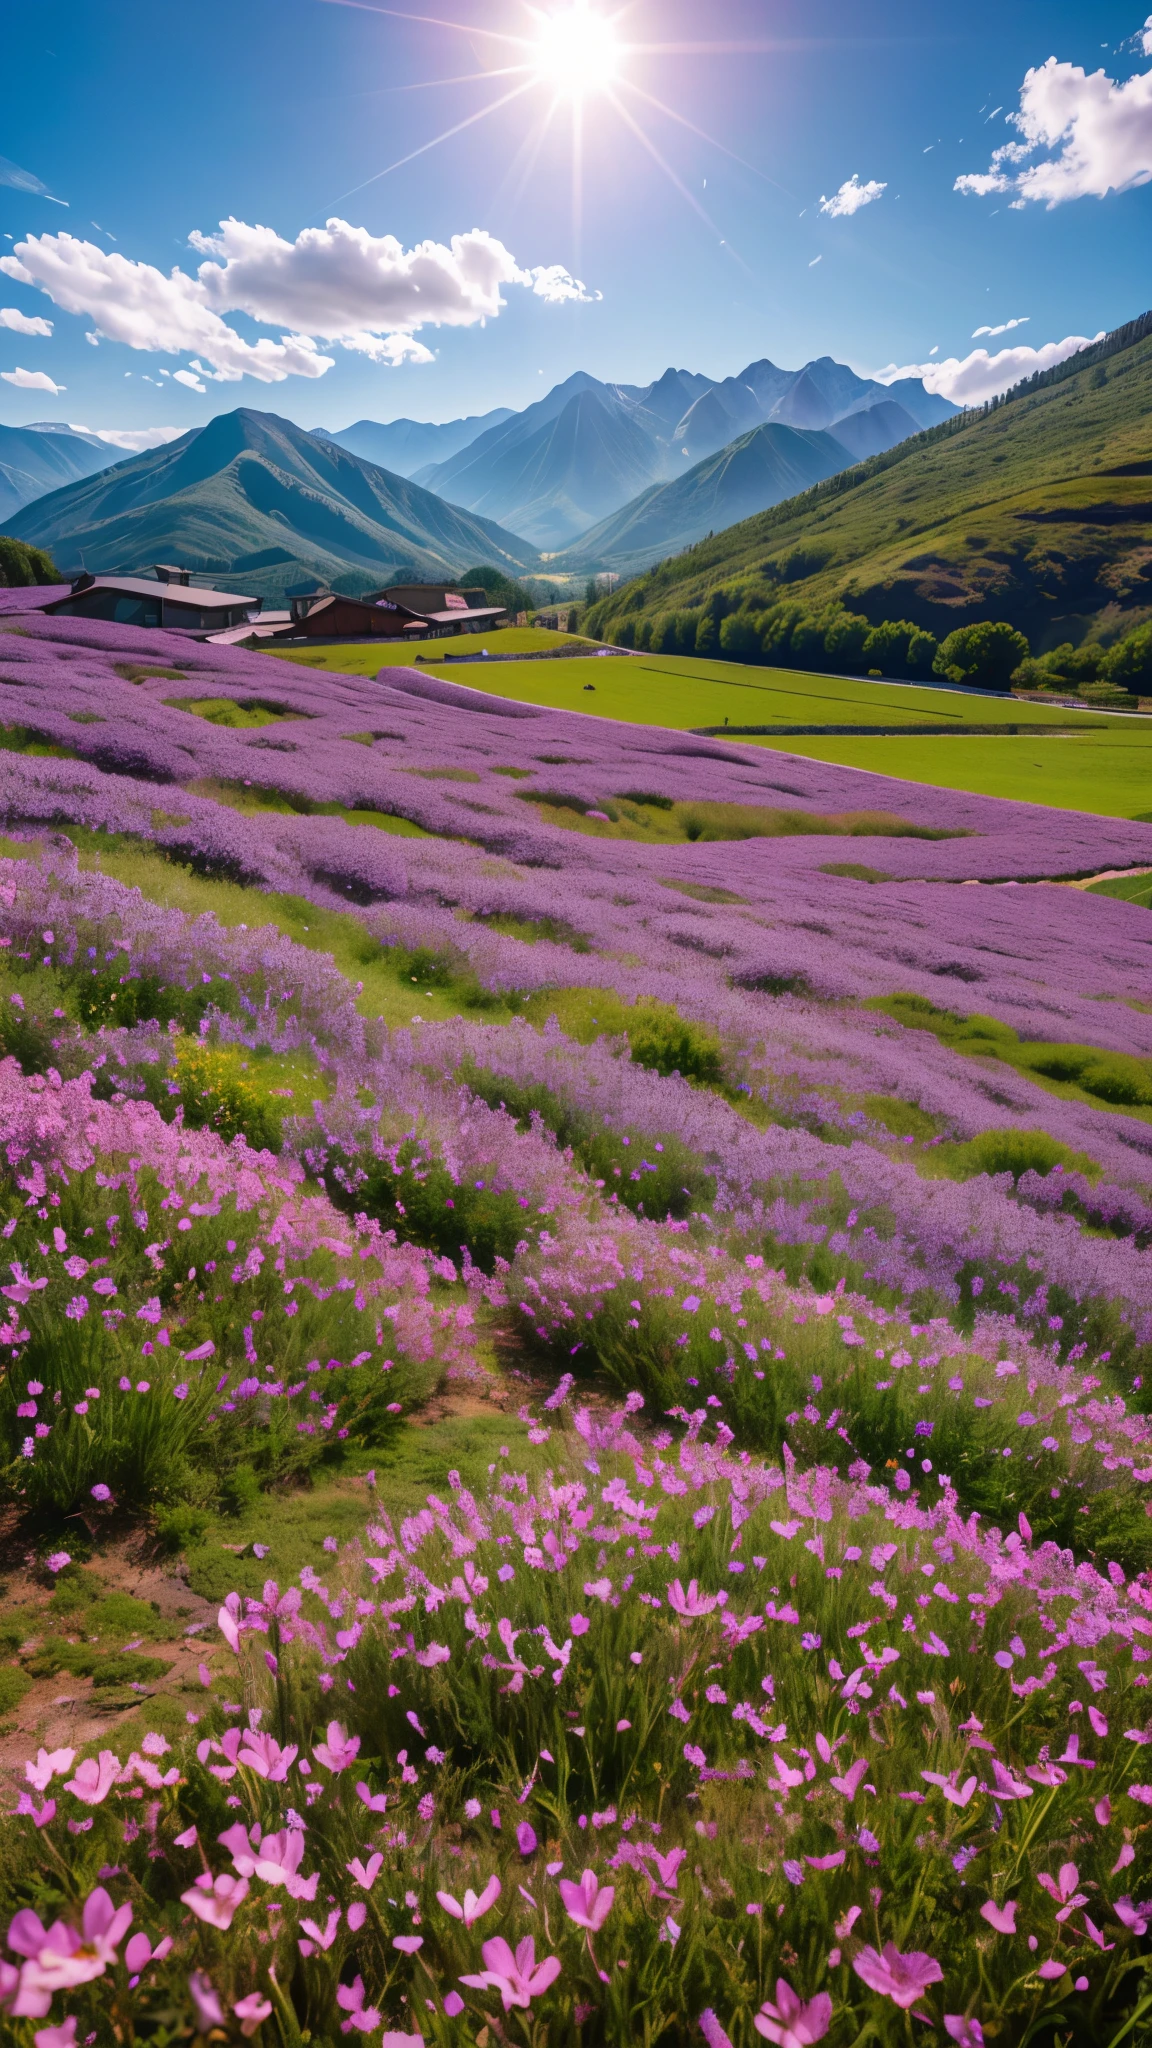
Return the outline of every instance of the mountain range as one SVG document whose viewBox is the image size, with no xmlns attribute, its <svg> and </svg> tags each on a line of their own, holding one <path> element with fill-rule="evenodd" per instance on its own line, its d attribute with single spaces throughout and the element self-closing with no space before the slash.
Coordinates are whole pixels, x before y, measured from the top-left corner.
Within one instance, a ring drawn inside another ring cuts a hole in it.
<svg viewBox="0 0 1152 2048">
<path fill-rule="evenodd" d="M 824 356 L 795 371 L 784 371 L 765 359 L 720 382 L 671 368 L 650 386 L 608 385 L 580 371 L 523 411 L 482 432 L 451 456 L 414 472 L 416 481 L 459 505 L 493 519 L 525 536 L 545 554 L 558 551 L 656 484 L 666 483 L 763 423 L 821 433 L 878 407 L 884 408 L 867 435 L 869 453 L 947 418 L 957 409 L 910 378 L 885 387 Z M 847 439 L 848 460 L 859 459 Z"/>
<path fill-rule="evenodd" d="M 535 550 L 491 521 L 453 507 L 432 493 L 274 415 L 240 408 L 174 441 L 33 501 L 7 523 L 12 535 L 51 552 L 63 571 L 144 573 L 157 561 L 171 560 L 234 581 L 267 599 L 322 583 L 351 593 L 396 580 L 441 581 L 481 561 L 518 573 L 534 561 Z"/>
<path fill-rule="evenodd" d="M 5 522 L 26 503 L 113 465 L 121 459 L 121 452 L 90 434 L 61 423 L 44 422 L 18 428 L 0 425 L 0 521 Z"/>
<path fill-rule="evenodd" d="M 912 379 L 886 387 L 825 356 L 789 372 L 764 359 L 721 381 L 672 367 L 647 386 L 608 384 L 579 371 L 518 414 L 503 410 L 443 423 L 359 421 L 338 433 L 302 430 L 277 416 L 241 408 L 154 450 L 125 458 L 85 431 L 60 427 L 0 428 L 0 519 L 13 535 L 52 552 L 62 568 L 136 573 L 158 559 L 177 560 L 270 599 L 321 583 L 350 592 L 392 579 L 439 580 L 486 561 L 518 575 L 578 575 L 605 568 L 628 574 L 918 433 L 957 410 Z"/>
</svg>

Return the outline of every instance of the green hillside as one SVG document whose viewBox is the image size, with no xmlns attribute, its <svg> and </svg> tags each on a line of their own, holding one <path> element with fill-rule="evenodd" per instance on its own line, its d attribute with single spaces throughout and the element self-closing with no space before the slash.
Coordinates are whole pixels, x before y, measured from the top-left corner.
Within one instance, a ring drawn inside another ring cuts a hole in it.
<svg viewBox="0 0 1152 2048">
<path fill-rule="evenodd" d="M 396 580 L 449 581 L 469 564 L 484 560 L 514 572 L 535 563 L 535 549 L 514 534 L 274 415 L 239 409 L 188 435 L 34 501 L 8 521 L 11 535 L 51 552 L 63 569 L 145 574 L 156 561 L 177 561 L 268 598 L 319 582 L 354 593 Z"/>
<path fill-rule="evenodd" d="M 1039 376 L 998 402 L 945 423 L 665 561 L 593 607 L 585 629 L 624 644 L 643 645 L 640 623 L 674 612 L 706 611 L 714 626 L 732 610 L 769 608 L 785 597 L 814 615 L 837 603 L 874 623 L 906 620 L 942 638 L 956 628 L 982 619 L 1005 620 L 1027 634 L 1035 653 L 1090 633 L 1108 642 L 1152 615 L 1152 315 L 1146 315 L 1058 369 Z"/>
</svg>

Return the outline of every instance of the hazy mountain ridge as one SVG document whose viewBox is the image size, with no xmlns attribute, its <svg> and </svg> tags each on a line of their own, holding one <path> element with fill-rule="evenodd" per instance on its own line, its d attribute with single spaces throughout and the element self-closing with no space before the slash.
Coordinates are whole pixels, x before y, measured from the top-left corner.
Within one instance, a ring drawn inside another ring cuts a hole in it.
<svg viewBox="0 0 1152 2048">
<path fill-rule="evenodd" d="M 7 523 L 23 506 L 45 495 L 121 462 L 124 452 L 63 424 L 39 423 L 20 428 L 0 425 L 0 521 Z"/>
<path fill-rule="evenodd" d="M 672 367 L 648 387 L 609 385 L 579 371 L 530 407 L 481 434 L 451 458 L 415 472 L 422 485 L 525 534 L 544 550 L 564 550 L 589 529 L 657 486 L 683 476 L 685 461 L 699 462 L 763 424 L 774 422 L 810 432 L 827 432 L 848 415 L 893 404 L 891 389 L 825 356 L 789 372 L 762 358 L 735 377 L 715 381 Z M 852 461 L 854 439 L 872 451 L 953 414 L 951 402 L 927 393 L 919 380 L 903 380 L 895 404 L 904 411 L 884 410 L 870 435 L 850 436 L 845 445 Z M 658 553 L 677 544 L 671 531 L 651 543 Z M 615 445 L 615 461 L 606 465 L 604 449 Z M 554 420 L 563 423 L 548 437 L 543 432 Z"/>
<path fill-rule="evenodd" d="M 421 468 L 450 459 L 482 433 L 512 417 L 512 408 L 497 408 L 485 414 L 442 423 L 423 422 L 402 418 L 386 423 L 364 419 L 334 433 L 322 428 L 310 430 L 316 438 L 327 440 L 399 476 L 410 480 Z"/>
<path fill-rule="evenodd" d="M 324 583 L 353 592 L 395 579 L 449 579 L 480 559 L 517 571 L 532 564 L 535 551 L 518 537 L 274 415 L 240 408 L 156 450 L 119 462 L 114 471 L 71 484 L 27 506 L 8 524 L 13 535 L 50 551 L 64 570 L 147 572 L 156 560 L 174 559 L 269 599 L 297 586 Z"/>
</svg>

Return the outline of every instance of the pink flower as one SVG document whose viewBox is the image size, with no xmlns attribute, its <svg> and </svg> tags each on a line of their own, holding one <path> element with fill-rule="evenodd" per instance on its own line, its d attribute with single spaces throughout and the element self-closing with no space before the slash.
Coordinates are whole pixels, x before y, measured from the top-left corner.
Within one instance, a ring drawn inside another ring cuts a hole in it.
<svg viewBox="0 0 1152 2048">
<path fill-rule="evenodd" d="M 197 2031 L 206 2035 L 212 2027 L 225 2025 L 224 2013 L 217 1995 L 209 1979 L 202 1972 L 194 1972 L 189 1980 L 188 1987 L 196 2015 Z"/>
<path fill-rule="evenodd" d="M 392 1946 L 400 1952 L 406 1955 L 411 1956 L 417 1953 L 423 1945 L 423 1937 L 418 1935 L 398 1935 L 393 1937 Z"/>
<path fill-rule="evenodd" d="M 906 2010 L 912 2007 L 930 1985 L 943 1980 L 943 1969 L 935 1959 L 922 1952 L 899 1953 L 890 1941 L 880 1953 L 867 1946 L 852 1960 L 855 1972 L 870 1989 L 891 1999 L 899 2007 Z"/>
<path fill-rule="evenodd" d="M 577 1926 L 585 1928 L 594 1933 L 599 1931 L 611 1910 L 614 1898 L 614 1887 L 604 1887 L 600 1885 L 594 1872 L 587 1868 L 578 1882 L 560 1879 L 559 1888 L 561 1898 L 569 1917 Z"/>
<path fill-rule="evenodd" d="M 69 1553 L 62 1551 L 50 1554 L 45 1561 L 48 1570 L 55 1575 L 68 1566 L 72 1561 Z"/>
<path fill-rule="evenodd" d="M 451 1894 L 438 1890 L 436 1897 L 442 1908 L 452 1917 L 463 1921 L 464 1927 L 469 1928 L 490 1911 L 500 1896 L 502 1887 L 499 1878 L 493 1874 L 479 1895 L 470 1889 L 466 1890 L 462 1906 Z"/>
<path fill-rule="evenodd" d="M 528 1822 L 522 1822 L 517 1826 L 516 1834 L 518 1847 L 522 1856 L 528 1858 L 534 1854 L 538 1845 L 537 1837 L 535 1831 Z"/>
<path fill-rule="evenodd" d="M 9 1931 L 9 1946 L 28 1958 L 22 1973 L 21 1990 L 37 1997 L 92 1981 L 118 1960 L 117 1948 L 133 1918 L 129 1903 L 115 1909 L 107 1891 L 97 1886 L 83 1905 L 81 1932 L 57 1920 L 49 1930 L 43 1930 L 36 1915 L 28 1910 L 16 1916 Z"/>
<path fill-rule="evenodd" d="M 386 1811 L 388 1798 L 387 1793 L 374 1795 L 366 1783 L 358 1781 L 355 1788 L 357 1796 L 369 1811 L 382 1813 Z"/>
<path fill-rule="evenodd" d="M 238 1655 L 240 1647 L 239 1606 L 239 1597 L 234 1594 L 229 1596 L 228 1602 L 219 1609 L 217 1619 L 220 1630 L 232 1651 Z"/>
<path fill-rule="evenodd" d="M 313 1756 L 331 1772 L 338 1775 L 352 1763 L 358 1755 L 361 1746 L 359 1737 L 348 1738 L 339 1722 L 333 1720 L 328 1724 L 327 1741 L 314 1745 Z"/>
<path fill-rule="evenodd" d="M 775 2002 L 765 2001 L 759 2013 L 753 2016 L 753 2024 L 760 2035 L 780 2048 L 807 2048 L 824 2037 L 830 2027 L 833 2009 L 831 1997 L 822 1992 L 809 2002 L 802 2001 L 785 1980 L 777 1979 Z"/>
<path fill-rule="evenodd" d="M 954 1771 L 950 1776 L 923 1770 L 920 1775 L 924 1781 L 937 1787 L 947 1801 L 962 1808 L 967 1805 L 977 1787 L 977 1779 L 974 1774 L 964 1780 L 962 1784 L 958 1784 L 958 1773 Z"/>
<path fill-rule="evenodd" d="M 254 1770 L 262 1778 L 270 1782 L 284 1782 L 291 1766 L 298 1754 L 298 1748 L 294 1745 L 282 1748 L 272 1736 L 262 1731 L 246 1731 L 236 1761 Z"/>
<path fill-rule="evenodd" d="M 153 1950 L 149 1936 L 139 1933 L 129 1939 L 124 1952 L 124 1962 L 130 1974 L 137 1975 L 152 1963 L 163 1960 L 173 1947 L 172 1937 L 164 1937 Z"/>
<path fill-rule="evenodd" d="M 842 1775 L 833 1775 L 830 1780 L 832 1788 L 849 1801 L 854 1800 L 857 1790 L 867 1773 L 868 1765 L 866 1759 L 859 1759 Z"/>
<path fill-rule="evenodd" d="M 545 1957 L 537 1965 L 533 1938 L 528 1937 L 519 1942 L 514 1955 L 506 1940 L 498 1936 L 482 1946 L 484 1973 L 462 1976 L 460 1981 L 476 1989 L 493 1989 L 500 1993 L 506 2012 L 515 2007 L 528 2009 L 533 1998 L 543 1994 L 560 1973 L 561 1963 L 558 1957 Z"/>
<path fill-rule="evenodd" d="M 70 2015 L 58 2026 L 51 2026 L 37 2030 L 34 2035 L 35 2048 L 76 2048 L 76 2019 Z"/>
<path fill-rule="evenodd" d="M 354 1859 L 345 1866 L 358 1885 L 365 1890 L 371 1890 L 382 1866 L 383 1856 L 377 1853 L 370 1856 L 366 1867 L 359 1859 Z"/>
<path fill-rule="evenodd" d="M 201 1920 L 223 1932 L 229 1929 L 235 1912 L 249 1892 L 249 1883 L 245 1877 L 235 1878 L 223 1872 L 213 1881 L 209 1873 L 203 1873 L 189 1890 L 181 1895 L 182 1902 Z"/>
<path fill-rule="evenodd" d="M 667 1585 L 668 1605 L 684 1619 L 692 1620 L 706 1616 L 717 1606 L 719 1595 L 701 1595 L 697 1579 L 691 1580 L 686 1593 L 679 1578 Z"/>
<path fill-rule="evenodd" d="M 945 2015 L 944 2020 L 945 2029 L 951 2040 L 957 2044 L 957 2048 L 984 2048 L 984 2037 L 981 2025 L 977 2019 L 956 2015 Z"/>
<path fill-rule="evenodd" d="M 76 1753 L 74 1749 L 67 1748 L 49 1752 L 41 1747 L 35 1762 L 27 1761 L 24 1767 L 25 1779 L 36 1791 L 44 1792 L 54 1775 L 62 1775 L 72 1767 Z"/>
<path fill-rule="evenodd" d="M 1056 1916 L 1057 1923 L 1062 1923 L 1070 1917 L 1073 1911 L 1087 1903 L 1087 1895 L 1078 1890 L 1079 1876 L 1077 1867 L 1070 1862 L 1060 1866 L 1058 1880 L 1045 1872 L 1037 1873 L 1037 1880 L 1061 1909 Z"/>
<path fill-rule="evenodd" d="M 708 2007 L 701 2014 L 699 2020 L 700 2031 L 704 2036 L 709 2048 L 732 2048 L 732 2044 L 729 2036 L 721 2025 L 714 2011 Z"/>
<path fill-rule="evenodd" d="M 74 1776 L 64 1787 L 85 1804 L 94 1805 L 102 1803 L 120 1773 L 120 1760 L 111 1750 L 101 1750 L 98 1760 L 86 1759 L 77 1768 Z"/>
<path fill-rule="evenodd" d="M 325 1952 L 333 1945 L 340 1925 L 341 1912 L 337 1909 L 329 1913 L 323 1930 L 312 1918 L 306 1918 L 301 1921 L 301 1931 L 310 1939 L 299 1943 L 302 1955 L 309 1956 L 313 1951 L 313 1945 L 318 1945 Z"/>
<path fill-rule="evenodd" d="M 990 1898 L 980 1909 L 980 1913 L 996 1932 L 1010 1935 L 1016 1932 L 1015 1916 L 1016 1912 L 1016 1901 L 1009 1901 L 1001 1908 Z"/>
<path fill-rule="evenodd" d="M 336 1988 L 336 2004 L 350 2016 L 342 2025 L 366 2033 L 373 2032 L 381 2023 L 381 2014 L 375 2009 L 364 2005 L 364 1987 L 362 1978 L 358 1974 L 351 1986 L 338 1984 Z"/>
<path fill-rule="evenodd" d="M 251 2037 L 262 2023 L 271 2016 L 272 2008 L 271 2002 L 263 1997 L 256 1991 L 233 2004 L 233 2012 L 240 2021 L 242 2035 L 247 2038 Z"/>
<path fill-rule="evenodd" d="M 989 1790 L 999 1801 L 1020 1800 L 1033 1796 L 1033 1788 L 1016 1777 L 997 1760 L 993 1759 L 993 1782 Z"/>
<path fill-rule="evenodd" d="M 1152 1901 L 1143 1902 L 1135 1906 L 1128 1894 L 1116 1901 L 1112 1909 L 1120 1922 L 1138 1936 L 1143 1937 L 1146 1933 L 1152 1917 Z"/>
</svg>

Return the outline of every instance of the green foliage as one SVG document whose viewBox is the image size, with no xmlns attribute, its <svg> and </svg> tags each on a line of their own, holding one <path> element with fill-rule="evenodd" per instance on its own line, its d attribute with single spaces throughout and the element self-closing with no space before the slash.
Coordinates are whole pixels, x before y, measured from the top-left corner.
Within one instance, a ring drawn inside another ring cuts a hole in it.
<svg viewBox="0 0 1152 2048">
<path fill-rule="evenodd" d="M 1105 679 L 1137 694 L 1152 695 L 1152 621 L 1148 621 L 1118 643 L 1109 651 L 1102 664 L 1101 671 Z"/>
<path fill-rule="evenodd" d="M 520 612 L 531 613 L 536 607 L 536 601 L 526 587 L 508 576 L 507 572 L 493 565 L 481 564 L 465 570 L 457 580 L 460 589 L 483 588 L 492 604 L 504 606 L 513 618 Z"/>
<path fill-rule="evenodd" d="M 948 635 L 937 651 L 932 665 L 934 673 L 951 681 L 988 689 L 1008 690 L 1013 672 L 1029 655 L 1029 646 L 1025 636 L 1004 622 L 983 621 L 976 624 L 959 628 Z"/>
<path fill-rule="evenodd" d="M 0 1717 L 8 1717 L 18 1709 L 33 1683 L 31 1676 L 24 1671 L 11 1665 L 1 1665 L 0 1670 Z"/>
<path fill-rule="evenodd" d="M 47 551 L 0 533 L 0 587 L 24 587 L 40 585 L 59 585 L 66 581 Z"/>
</svg>

